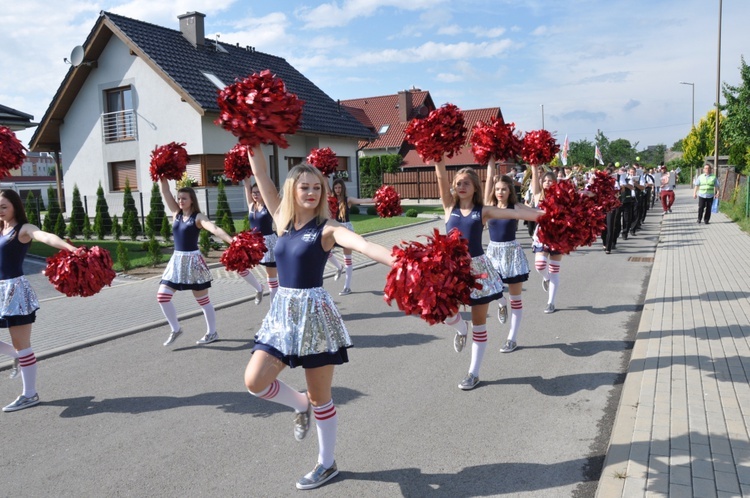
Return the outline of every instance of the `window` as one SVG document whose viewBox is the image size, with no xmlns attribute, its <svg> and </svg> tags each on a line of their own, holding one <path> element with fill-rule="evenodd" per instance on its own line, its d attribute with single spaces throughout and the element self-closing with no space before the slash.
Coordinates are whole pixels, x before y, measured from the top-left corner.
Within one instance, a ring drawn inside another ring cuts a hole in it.
<svg viewBox="0 0 750 498">
<path fill-rule="evenodd" d="M 102 122 L 104 139 L 106 143 L 128 140 L 134 140 L 137 138 L 136 133 L 136 122 L 133 107 L 132 88 L 130 86 L 105 91 L 105 111 Z"/>
<path fill-rule="evenodd" d="M 121 191 L 125 189 L 126 180 L 132 190 L 138 190 L 137 174 L 135 161 L 122 161 L 120 162 L 114 162 L 109 165 L 110 169 L 111 187 L 111 191 Z"/>
<path fill-rule="evenodd" d="M 335 176 L 338 178 L 349 179 L 349 157 L 337 157 L 338 161 L 338 165 L 336 169 Z"/>
<path fill-rule="evenodd" d="M 388 130 L 390 125 L 389 124 L 385 124 L 381 126 L 378 132 L 379 135 L 385 134 Z"/>
</svg>

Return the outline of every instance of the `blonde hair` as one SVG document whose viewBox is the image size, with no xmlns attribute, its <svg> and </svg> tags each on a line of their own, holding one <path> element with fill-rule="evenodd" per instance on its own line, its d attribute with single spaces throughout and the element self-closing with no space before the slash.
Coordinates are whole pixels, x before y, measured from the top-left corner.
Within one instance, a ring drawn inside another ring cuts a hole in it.
<svg viewBox="0 0 750 498">
<path fill-rule="evenodd" d="M 462 175 L 466 175 L 474 186 L 473 200 L 474 205 L 483 206 L 484 204 L 482 197 L 482 187 L 478 175 L 474 169 L 470 167 L 465 167 L 456 172 L 452 182 L 454 206 L 459 204 L 459 200 L 456 189 L 457 178 Z"/>
<path fill-rule="evenodd" d="M 296 219 L 296 213 L 297 207 L 295 197 L 295 190 L 300 177 L 304 174 L 311 174 L 320 182 L 321 188 L 320 202 L 315 211 L 315 216 L 319 225 L 330 217 L 328 202 L 329 188 L 327 182 L 318 169 L 308 164 L 304 163 L 292 168 L 286 178 L 282 190 L 282 196 L 278 212 L 277 235 L 282 235 Z"/>
</svg>

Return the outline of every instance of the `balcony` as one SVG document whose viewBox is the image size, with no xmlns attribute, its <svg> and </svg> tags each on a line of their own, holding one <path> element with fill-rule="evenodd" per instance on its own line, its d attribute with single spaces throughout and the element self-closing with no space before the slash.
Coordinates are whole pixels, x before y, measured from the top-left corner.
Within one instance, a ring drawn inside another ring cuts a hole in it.
<svg viewBox="0 0 750 498">
<path fill-rule="evenodd" d="M 102 133 L 104 142 L 108 143 L 137 140 L 137 122 L 134 110 L 130 109 L 128 110 L 106 113 L 102 114 Z"/>
</svg>

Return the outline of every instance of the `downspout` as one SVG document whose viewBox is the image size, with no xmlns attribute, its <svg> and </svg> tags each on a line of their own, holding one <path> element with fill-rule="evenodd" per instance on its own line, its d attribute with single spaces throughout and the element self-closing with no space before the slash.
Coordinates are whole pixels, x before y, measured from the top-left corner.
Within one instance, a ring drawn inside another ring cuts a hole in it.
<svg viewBox="0 0 750 498">
<path fill-rule="evenodd" d="M 60 150 L 55 150 L 54 154 L 55 164 L 55 169 L 56 183 L 58 202 L 60 206 L 61 212 L 66 212 L 65 205 L 65 200 L 62 194 L 62 186 L 60 156 Z"/>
</svg>

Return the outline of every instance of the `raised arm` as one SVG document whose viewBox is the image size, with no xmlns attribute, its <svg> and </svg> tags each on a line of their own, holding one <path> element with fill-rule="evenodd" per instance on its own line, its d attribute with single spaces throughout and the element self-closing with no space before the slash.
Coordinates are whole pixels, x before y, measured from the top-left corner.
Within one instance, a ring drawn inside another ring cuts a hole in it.
<svg viewBox="0 0 750 498">
<path fill-rule="evenodd" d="M 535 165 L 530 165 L 532 175 L 530 185 L 531 191 L 533 196 L 535 197 L 541 193 L 541 186 L 540 177 L 539 166 Z"/>
<path fill-rule="evenodd" d="M 252 195 L 252 187 L 250 177 L 248 177 L 243 180 L 244 191 L 247 205 L 249 211 L 254 202 Z"/>
<path fill-rule="evenodd" d="M 161 178 L 159 181 L 160 190 L 162 198 L 167 205 L 168 209 L 174 214 L 179 211 L 179 207 L 174 197 L 170 191 L 168 181 L 166 178 Z"/>
<path fill-rule="evenodd" d="M 450 192 L 450 186 L 447 173 L 445 167 L 444 159 L 442 156 L 439 161 L 433 161 L 435 168 L 439 192 L 442 204 L 446 212 L 453 208 L 453 198 Z"/>
<path fill-rule="evenodd" d="M 202 213 L 198 213 L 196 217 L 196 226 L 206 230 L 226 243 L 231 245 L 232 238 L 227 232 L 210 221 L 206 215 Z"/>
<path fill-rule="evenodd" d="M 363 198 L 347 197 L 347 201 L 350 206 L 352 205 L 369 204 L 373 204 L 375 203 L 374 199 L 370 198 Z"/>
<path fill-rule="evenodd" d="M 35 240 L 57 249 L 66 249 L 70 251 L 75 251 L 76 247 L 60 238 L 60 237 L 54 234 L 46 232 L 31 224 L 24 224 L 19 235 L 19 240 L 23 241 L 26 240 Z"/>
<path fill-rule="evenodd" d="M 393 265 L 394 259 L 390 251 L 383 246 L 369 241 L 365 239 L 361 236 L 334 222 L 328 222 L 330 225 L 326 227 L 326 238 L 330 237 L 329 244 L 332 249 L 334 242 L 342 247 L 359 252 L 371 259 L 389 267 Z"/>
<path fill-rule="evenodd" d="M 483 221 L 490 219 L 516 219 L 530 221 L 535 221 L 545 212 L 543 211 L 516 203 L 513 209 L 503 209 L 493 206 L 489 206 L 485 205 L 482 209 L 482 215 Z"/>
<path fill-rule="evenodd" d="M 496 171 L 493 158 L 491 156 L 488 162 L 485 182 L 484 193 L 484 201 L 485 205 L 491 205 L 492 189 L 493 189 L 495 172 Z"/>
<path fill-rule="evenodd" d="M 270 213 L 275 215 L 280 203 L 279 193 L 269 175 L 266 159 L 259 145 L 252 149 L 253 154 L 249 154 L 249 161 L 263 200 Z"/>
</svg>

